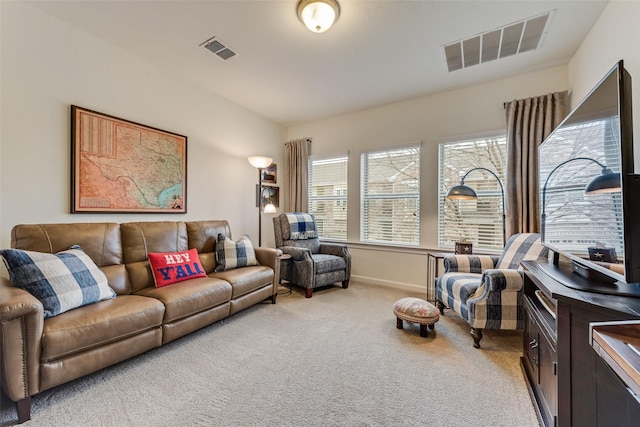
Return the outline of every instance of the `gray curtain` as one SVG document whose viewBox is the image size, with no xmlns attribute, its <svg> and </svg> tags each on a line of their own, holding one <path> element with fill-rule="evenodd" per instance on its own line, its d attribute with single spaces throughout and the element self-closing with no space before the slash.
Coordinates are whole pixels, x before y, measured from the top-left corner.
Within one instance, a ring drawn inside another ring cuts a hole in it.
<svg viewBox="0 0 640 427">
<path fill-rule="evenodd" d="M 286 197 L 284 201 L 283 206 L 285 212 L 308 212 L 308 161 L 311 138 L 301 139 L 291 140 L 285 143 L 285 166 L 286 172 L 285 183 L 287 187 Z"/>
<path fill-rule="evenodd" d="M 537 233 L 540 229 L 540 213 L 538 167 L 537 149 L 543 141 L 565 117 L 567 113 L 568 95 L 567 90 L 536 97 L 512 101 L 505 103 L 507 126 L 507 145 L 506 206 L 506 239 L 516 233 L 528 232 Z"/>
</svg>

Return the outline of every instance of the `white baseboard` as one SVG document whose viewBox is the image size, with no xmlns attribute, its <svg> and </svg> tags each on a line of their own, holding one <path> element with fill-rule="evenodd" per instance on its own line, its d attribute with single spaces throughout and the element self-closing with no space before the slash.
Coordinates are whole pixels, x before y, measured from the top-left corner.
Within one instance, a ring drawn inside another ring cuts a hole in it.
<svg viewBox="0 0 640 427">
<path fill-rule="evenodd" d="M 363 276 L 351 275 L 351 280 L 360 283 L 365 283 L 369 285 L 373 285 L 390 287 L 424 294 L 426 296 L 427 291 L 425 286 L 407 283 L 385 280 L 375 278 Z"/>
</svg>

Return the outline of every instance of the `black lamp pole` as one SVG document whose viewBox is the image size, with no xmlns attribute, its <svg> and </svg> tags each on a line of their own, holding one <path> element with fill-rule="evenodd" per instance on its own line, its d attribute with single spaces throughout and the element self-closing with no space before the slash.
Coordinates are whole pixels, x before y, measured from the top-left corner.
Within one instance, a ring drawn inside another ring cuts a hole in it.
<svg viewBox="0 0 640 427">
<path fill-rule="evenodd" d="M 263 191 L 262 182 L 262 176 L 263 168 L 258 168 L 259 181 L 258 202 L 258 223 L 259 227 L 258 234 L 258 246 L 261 247 L 261 239 L 262 233 L 261 220 L 262 214 L 261 216 L 262 194 L 262 189 Z"/>
<path fill-rule="evenodd" d="M 262 229 L 261 222 L 262 195 L 263 186 L 262 185 L 262 174 L 263 170 L 271 164 L 273 159 L 271 157 L 261 156 L 249 156 L 248 160 L 252 166 L 258 169 L 258 180 L 259 184 L 258 197 L 258 223 L 259 227 L 258 232 L 258 246 L 261 246 Z"/>
</svg>

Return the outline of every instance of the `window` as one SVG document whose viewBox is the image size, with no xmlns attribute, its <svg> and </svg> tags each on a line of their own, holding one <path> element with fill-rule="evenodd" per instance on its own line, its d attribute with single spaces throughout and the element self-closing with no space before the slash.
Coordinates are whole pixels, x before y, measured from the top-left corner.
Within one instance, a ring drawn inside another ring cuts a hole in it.
<svg viewBox="0 0 640 427">
<path fill-rule="evenodd" d="M 320 238 L 339 240 L 346 240 L 347 236 L 347 190 L 348 154 L 338 156 L 328 157 L 311 156 L 309 160 L 309 212 L 315 216 L 318 234 Z"/>
<path fill-rule="evenodd" d="M 419 241 L 420 172 L 420 145 L 414 145 L 408 147 L 363 153 L 361 157 L 361 208 L 360 212 L 361 236 L 361 241 L 417 245 Z"/>
<path fill-rule="evenodd" d="M 499 137 L 440 144 L 439 151 L 439 247 L 454 247 L 455 242 L 465 238 L 478 247 L 488 249 L 503 249 L 503 200 L 498 181 L 491 173 L 483 170 L 476 170 L 469 173 L 464 183 L 475 190 L 477 195 L 477 200 L 449 200 L 444 197 L 450 188 L 459 184 L 462 177 L 471 170 L 479 167 L 491 170 L 499 177 L 506 191 L 505 173 L 506 169 L 506 137 Z"/>
</svg>

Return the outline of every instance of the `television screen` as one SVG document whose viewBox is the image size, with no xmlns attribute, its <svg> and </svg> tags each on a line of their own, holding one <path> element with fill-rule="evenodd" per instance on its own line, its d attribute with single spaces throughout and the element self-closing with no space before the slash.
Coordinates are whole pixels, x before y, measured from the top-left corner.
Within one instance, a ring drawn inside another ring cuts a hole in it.
<svg viewBox="0 0 640 427">
<path fill-rule="evenodd" d="M 640 260 L 633 258 L 635 241 L 640 237 L 640 221 L 633 225 L 631 216 L 640 214 L 638 201 L 632 199 L 631 186 L 637 187 L 637 179 L 633 167 L 633 140 L 631 129 L 630 78 L 624 69 L 621 60 L 549 136 L 538 149 L 540 181 L 541 231 L 543 244 L 577 263 L 579 269 L 596 271 L 613 282 L 624 283 L 634 283 L 639 281 Z"/>
</svg>

